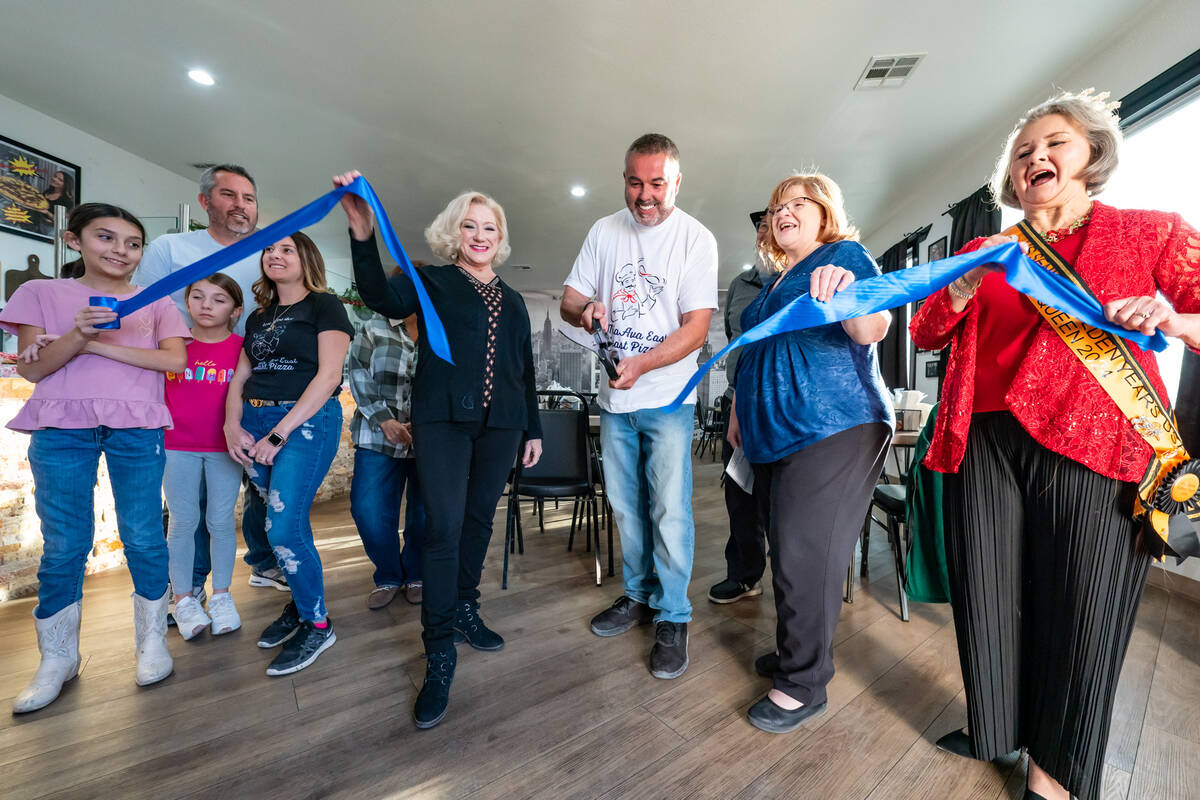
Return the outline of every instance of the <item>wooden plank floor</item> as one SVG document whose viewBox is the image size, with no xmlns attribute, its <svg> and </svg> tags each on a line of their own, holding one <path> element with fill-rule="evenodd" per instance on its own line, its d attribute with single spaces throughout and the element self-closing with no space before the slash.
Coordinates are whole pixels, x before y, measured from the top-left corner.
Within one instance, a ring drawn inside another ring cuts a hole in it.
<svg viewBox="0 0 1200 800">
<path fill-rule="evenodd" d="M 281 592 L 247 587 L 247 570 L 239 559 L 233 587 L 245 626 L 235 634 L 186 642 L 170 633 L 176 674 L 157 686 L 140 689 L 133 682 L 131 583 L 123 570 L 91 577 L 85 583 L 81 675 L 50 708 L 22 718 L 0 713 L 0 797 L 9 798 L 504 798 L 868 798 L 872 800 L 1021 797 L 1023 763 L 984 764 L 936 751 L 932 741 L 966 719 L 949 607 L 913 604 L 911 622 L 900 622 L 885 536 L 873 536 L 870 577 L 844 609 L 836 635 L 837 673 L 829 689 L 829 712 L 791 735 L 775 736 L 753 729 L 744 712 L 768 687 L 752 670 L 753 657 L 773 647 L 774 613 L 770 596 L 721 607 L 706 602 L 707 587 L 724 576 L 725 511 L 718 483 L 719 466 L 703 460 L 696 465 L 695 517 L 697 521 L 689 670 L 678 680 L 661 682 L 647 673 L 650 626 L 610 640 L 592 636 L 586 622 L 620 593 L 619 576 L 594 586 L 590 553 L 565 551 L 570 508 L 547 514 L 546 534 L 527 523 L 526 553 L 513 559 L 509 590 L 500 591 L 501 535 L 494 540 L 484 578 L 483 614 L 509 643 L 502 652 L 486 654 L 461 647 L 449 717 L 433 731 L 417 731 L 409 713 L 421 678 L 419 609 L 400 600 L 380 612 L 365 609 L 371 571 L 343 500 L 320 505 L 313 512 L 338 641 L 312 668 L 292 676 L 268 679 L 263 672 L 274 652 L 255 647 L 256 636 L 287 600 Z M 1107 760 L 1105 798 L 1185 798 L 1200 784 L 1200 606 L 1157 588 L 1147 588 L 1120 687 Z M 0 605 L 0 705 L 7 706 L 32 674 L 38 659 L 30 615 L 33 599 Z"/>
</svg>

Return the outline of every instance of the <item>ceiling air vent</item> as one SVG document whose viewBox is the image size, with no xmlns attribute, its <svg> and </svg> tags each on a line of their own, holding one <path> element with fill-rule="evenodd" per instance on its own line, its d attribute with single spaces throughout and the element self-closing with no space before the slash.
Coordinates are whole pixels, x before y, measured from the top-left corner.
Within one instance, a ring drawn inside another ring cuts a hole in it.
<svg viewBox="0 0 1200 800">
<path fill-rule="evenodd" d="M 877 56 L 871 58 L 855 86 L 855 90 L 887 88 L 898 88 L 903 86 L 917 66 L 925 58 L 925 53 L 899 55 Z"/>
</svg>

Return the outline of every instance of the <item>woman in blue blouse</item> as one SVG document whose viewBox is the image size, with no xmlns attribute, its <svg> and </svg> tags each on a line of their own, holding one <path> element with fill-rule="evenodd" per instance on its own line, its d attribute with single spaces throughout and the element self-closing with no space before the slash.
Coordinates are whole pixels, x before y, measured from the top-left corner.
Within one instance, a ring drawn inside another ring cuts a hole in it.
<svg viewBox="0 0 1200 800">
<path fill-rule="evenodd" d="M 842 582 L 890 441 L 895 418 L 879 369 L 875 344 L 885 337 L 892 317 L 887 311 L 781 335 L 748 345 L 740 356 L 735 379 L 735 407 L 727 435 L 755 467 L 755 482 L 768 482 L 771 497 L 769 539 L 777 617 L 777 651 L 758 658 L 755 670 L 773 679 L 773 689 L 747 712 L 752 724 L 768 732 L 785 733 L 826 710 L 826 686 L 833 676 L 832 637 L 840 613 Z M 823 174 L 797 174 L 786 179 L 773 190 L 768 207 L 770 232 L 762 247 L 764 259 L 780 273 L 742 313 L 743 330 L 750 329 L 805 292 L 824 303 L 855 280 L 878 275 L 878 268 L 847 219 L 839 187 Z"/>
</svg>

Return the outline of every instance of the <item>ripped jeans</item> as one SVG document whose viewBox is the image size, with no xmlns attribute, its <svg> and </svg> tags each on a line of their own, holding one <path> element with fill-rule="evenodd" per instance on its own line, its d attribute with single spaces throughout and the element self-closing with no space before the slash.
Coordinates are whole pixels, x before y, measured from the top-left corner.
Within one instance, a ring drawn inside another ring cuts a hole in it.
<svg viewBox="0 0 1200 800">
<path fill-rule="evenodd" d="M 309 515 L 315 495 L 331 465 L 339 445 L 343 421 L 341 405 L 336 398 L 332 398 L 318 411 L 291 434 L 288 441 L 277 451 L 272 467 L 256 463 L 245 468 L 252 485 L 267 504 L 266 533 L 280 567 L 286 575 L 301 620 L 321 621 L 326 615 L 321 561 L 316 549 Z M 242 427 L 257 440 L 264 438 L 295 404 L 255 407 L 246 402 L 243 407 Z"/>
</svg>

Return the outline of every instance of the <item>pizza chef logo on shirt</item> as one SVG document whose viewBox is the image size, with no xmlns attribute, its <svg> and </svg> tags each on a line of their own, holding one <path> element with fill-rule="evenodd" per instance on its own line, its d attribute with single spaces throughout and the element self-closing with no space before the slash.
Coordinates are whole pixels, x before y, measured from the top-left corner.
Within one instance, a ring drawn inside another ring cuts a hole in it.
<svg viewBox="0 0 1200 800">
<path fill-rule="evenodd" d="M 637 264 L 627 263 L 618 270 L 615 276 L 616 287 L 612 296 L 611 313 L 613 319 L 621 320 L 645 315 L 652 309 L 657 301 L 657 297 L 666 287 L 661 278 L 647 271 L 644 265 L 644 259 L 639 258 Z"/>
<path fill-rule="evenodd" d="M 284 317 L 273 320 L 270 326 L 265 325 L 253 333 L 250 351 L 250 355 L 257 361 L 265 361 L 275 353 L 280 340 L 287 328 L 287 324 L 293 318 L 289 315 Z"/>
</svg>

